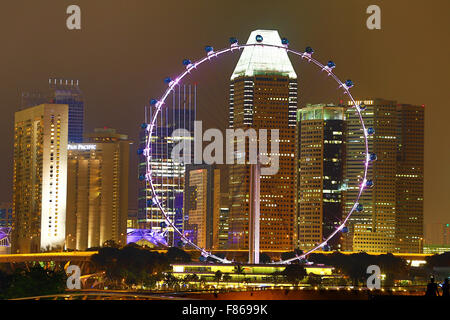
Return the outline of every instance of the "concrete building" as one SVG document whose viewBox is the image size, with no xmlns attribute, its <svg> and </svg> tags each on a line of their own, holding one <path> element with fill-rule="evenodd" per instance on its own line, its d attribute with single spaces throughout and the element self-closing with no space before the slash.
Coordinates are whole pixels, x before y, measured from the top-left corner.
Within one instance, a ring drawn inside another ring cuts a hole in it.
<svg viewBox="0 0 450 320">
<path fill-rule="evenodd" d="M 68 123 L 68 106 L 60 104 L 43 104 L 21 110 L 15 113 L 14 140 L 13 202 L 13 233 L 12 237 L 13 253 L 22 253 L 39 252 L 43 250 L 64 249 L 66 218 L 67 159 Z"/>
<path fill-rule="evenodd" d="M 221 193 L 220 203 L 219 230 L 219 249 L 227 249 L 228 247 L 228 243 L 229 223 L 229 213 L 230 209 L 229 202 L 229 194 L 227 193 Z"/>
<path fill-rule="evenodd" d="M 212 165 L 186 165 L 185 185 L 184 194 L 184 223 L 183 230 L 192 234 L 190 240 L 197 245 L 208 250 L 219 249 L 219 230 L 220 208 L 220 170 Z"/>
<path fill-rule="evenodd" d="M 348 226 L 350 231 L 345 238 L 344 249 L 351 251 L 382 252 L 395 252 L 396 202 L 397 138 L 397 102 L 379 99 L 356 101 L 364 106 L 362 114 L 366 127 L 375 128 L 375 134 L 369 136 L 369 151 L 377 155 L 377 160 L 369 164 L 368 179 L 373 179 L 374 187 L 365 189 L 359 201 L 363 206 L 363 212 L 354 212 L 349 221 Z M 347 128 L 346 160 L 344 166 L 345 184 L 344 201 L 345 215 L 349 212 L 356 198 L 364 169 L 365 150 L 364 139 L 359 118 L 350 101 L 346 114 Z"/>
<path fill-rule="evenodd" d="M 271 142 L 270 134 L 271 130 L 279 130 L 279 169 L 276 174 L 261 176 L 260 187 L 260 249 L 276 249 L 293 250 L 297 243 L 297 229 L 295 225 L 297 210 L 296 118 L 297 102 L 297 76 L 285 50 L 272 47 L 245 47 L 230 79 L 229 124 L 230 128 L 243 130 L 252 129 L 256 130 L 263 129 L 268 129 L 268 153 Z M 230 166 L 229 183 L 230 200 L 229 239 L 229 249 L 248 249 L 249 243 L 249 207 L 250 173 L 248 145 L 247 142 L 244 164 L 235 164 Z M 281 45 L 281 38 L 276 30 L 256 30 L 251 33 L 247 43 L 256 43 L 257 37 L 263 43 Z M 243 158 L 242 154 L 236 154 L 237 158 Z M 244 137 L 245 141 L 250 139 Z"/>
<path fill-rule="evenodd" d="M 333 105 L 317 104 L 319 105 L 308 105 L 298 110 L 299 154 L 298 225 L 299 248 L 306 251 L 315 247 L 331 234 L 339 225 L 342 218 L 342 195 L 343 173 L 343 162 L 345 158 L 345 125 L 344 108 Z M 328 244 L 331 250 L 337 250 L 341 249 L 340 239 L 337 235 Z"/>
<path fill-rule="evenodd" d="M 31 93 L 27 92 L 22 92 L 21 102 L 22 108 L 27 108 L 38 105 L 47 103 L 56 104 L 68 104 L 68 139 L 69 143 L 79 143 L 83 142 L 84 124 L 84 99 L 78 80 L 56 79 L 49 79 L 48 88 L 45 92 L 35 92 Z"/>
<path fill-rule="evenodd" d="M 424 241 L 423 228 L 424 193 L 424 106 L 418 106 L 403 104 L 397 105 L 397 148 L 396 191 L 396 252 L 407 253 L 422 253 Z"/>
<path fill-rule="evenodd" d="M 127 135 L 119 134 L 113 129 L 96 129 L 94 133 L 86 135 L 86 143 L 80 144 L 68 144 L 68 178 L 67 201 L 67 224 L 66 245 L 68 249 L 83 250 L 90 248 L 103 246 L 105 242 L 111 240 L 120 245 L 126 244 L 128 208 L 129 151 L 131 142 Z"/>
</svg>

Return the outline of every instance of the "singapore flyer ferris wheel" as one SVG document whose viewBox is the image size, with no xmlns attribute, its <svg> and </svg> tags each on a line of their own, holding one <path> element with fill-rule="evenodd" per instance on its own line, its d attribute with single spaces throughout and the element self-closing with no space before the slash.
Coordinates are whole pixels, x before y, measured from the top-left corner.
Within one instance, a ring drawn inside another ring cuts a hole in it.
<svg viewBox="0 0 450 320">
<path fill-rule="evenodd" d="M 348 232 L 347 222 L 353 213 L 363 211 L 363 205 L 359 202 L 364 189 L 372 186 L 374 182 L 367 177 L 369 166 L 371 162 L 376 160 L 376 155 L 369 152 L 368 136 L 374 134 L 374 128 L 366 128 L 361 112 L 366 107 L 361 103 L 357 103 L 350 91 L 353 86 L 352 80 L 341 81 L 334 72 L 335 63 L 329 60 L 325 65 L 313 58 L 314 49 L 307 47 L 302 52 L 289 48 L 289 42 L 286 38 L 282 38 L 280 43 L 265 43 L 263 36 L 258 34 L 253 41 L 241 45 L 236 38 L 230 38 L 230 46 L 216 51 L 211 45 L 205 46 L 206 55 L 195 61 L 187 59 L 182 61 L 186 69 L 174 78 L 166 78 L 167 88 L 159 99 L 151 99 L 150 104 L 153 112 L 149 123 L 144 123 L 142 127 L 146 132 L 147 140 L 144 148 L 139 151 L 146 159 L 146 169 L 145 180 L 149 187 L 152 195 L 151 205 L 156 207 L 165 219 L 167 224 L 180 238 L 183 243 L 192 247 L 199 251 L 204 258 L 211 258 L 223 263 L 231 263 L 232 261 L 217 256 L 193 242 L 174 224 L 157 192 L 155 183 L 152 178 L 154 174 L 152 166 L 152 149 L 151 138 L 158 126 L 157 117 L 163 109 L 170 94 L 175 90 L 176 86 L 180 85 L 185 77 L 192 73 L 200 71 L 202 65 L 206 62 L 219 62 L 221 57 L 233 52 L 239 52 L 244 49 L 250 47 L 272 48 L 283 51 L 300 60 L 314 65 L 319 73 L 325 73 L 338 84 L 338 90 L 342 90 L 348 97 L 360 123 L 363 135 L 364 151 L 364 160 L 362 164 L 362 174 L 353 205 L 336 227 L 324 240 L 305 252 L 290 259 L 274 262 L 284 264 L 305 259 L 311 253 L 318 250 L 329 251 L 328 242 L 338 234 Z"/>
</svg>

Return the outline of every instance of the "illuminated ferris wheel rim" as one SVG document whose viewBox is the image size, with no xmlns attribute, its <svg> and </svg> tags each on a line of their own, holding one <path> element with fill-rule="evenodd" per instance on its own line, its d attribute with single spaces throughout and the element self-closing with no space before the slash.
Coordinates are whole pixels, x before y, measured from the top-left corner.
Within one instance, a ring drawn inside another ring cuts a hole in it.
<svg viewBox="0 0 450 320">
<path fill-rule="evenodd" d="M 301 61 L 305 60 L 314 64 L 322 71 L 330 75 L 349 98 L 357 113 L 362 129 L 364 137 L 365 154 L 363 178 L 353 205 L 346 217 L 334 231 L 323 241 L 313 248 L 302 254 L 290 259 L 277 261 L 276 264 L 286 264 L 298 259 L 300 260 L 304 259 L 311 253 L 326 246 L 331 239 L 345 228 L 346 223 L 355 210 L 362 211 L 362 206 L 359 201 L 364 188 L 372 186 L 372 181 L 367 179 L 368 167 L 370 161 L 376 160 L 376 155 L 369 154 L 368 141 L 368 135 L 373 133 L 373 129 L 371 128 L 372 133 L 368 132 L 365 126 L 361 112 L 362 104 L 358 105 L 349 90 L 354 84 L 350 81 L 342 82 L 332 71 L 336 64 L 331 61 L 324 65 L 312 57 L 313 50 L 308 46 L 304 52 L 296 51 L 288 48 L 288 43 L 285 38 L 282 45 L 258 43 L 246 44 L 238 44 L 236 39 L 230 37 L 231 46 L 215 52 L 211 46 L 204 47 L 208 55 L 194 62 L 186 59 L 182 62 L 186 66 L 186 70 L 177 76 L 174 80 L 166 77 L 165 81 L 169 85 L 159 100 L 152 99 L 150 104 L 156 108 L 152 118 L 150 124 L 146 124 L 147 135 L 146 148 L 142 151 L 146 159 L 146 172 L 145 179 L 150 185 L 152 193 L 152 201 L 160 210 L 169 226 L 177 233 L 179 234 L 184 244 L 188 244 L 201 252 L 201 255 L 206 258 L 211 257 L 223 263 L 229 263 L 233 262 L 216 256 L 192 242 L 178 229 L 168 216 L 160 201 L 155 189 L 152 179 L 151 154 L 150 142 L 159 113 L 169 95 L 185 76 L 196 70 L 198 66 L 219 56 L 229 52 L 238 51 L 247 47 L 270 47 L 277 48 L 301 57 Z"/>
</svg>

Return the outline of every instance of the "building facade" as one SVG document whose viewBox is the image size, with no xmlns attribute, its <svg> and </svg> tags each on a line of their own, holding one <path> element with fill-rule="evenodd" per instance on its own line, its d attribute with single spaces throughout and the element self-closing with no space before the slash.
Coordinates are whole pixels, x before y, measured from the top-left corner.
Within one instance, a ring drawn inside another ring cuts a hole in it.
<svg viewBox="0 0 450 320">
<path fill-rule="evenodd" d="M 349 232 L 344 241 L 344 249 L 350 251 L 383 252 L 395 252 L 396 203 L 397 137 L 397 118 L 396 113 L 397 103 L 393 101 L 377 99 L 356 102 L 363 105 L 362 115 L 367 128 L 374 128 L 375 134 L 368 136 L 369 152 L 377 154 L 377 160 L 370 163 L 367 178 L 373 180 L 374 187 L 365 189 L 359 201 L 364 207 L 361 212 L 354 212 L 350 218 L 348 224 Z M 365 154 L 364 136 L 359 118 L 350 101 L 346 112 L 347 126 L 346 160 L 344 164 L 345 185 L 344 200 L 344 215 L 348 213 L 353 206 L 363 177 Z"/>
<path fill-rule="evenodd" d="M 219 225 L 219 249 L 227 249 L 228 247 L 229 220 L 229 213 L 230 209 L 229 202 L 229 194 L 227 193 L 222 192 L 221 195 L 220 202 Z"/>
<path fill-rule="evenodd" d="M 67 104 L 69 109 L 68 140 L 69 143 L 83 143 L 84 123 L 84 98 L 81 90 L 79 86 L 79 81 L 77 80 L 49 79 L 49 88 L 45 92 L 27 93 L 22 93 L 22 107 L 27 108 L 38 105 L 47 103 L 56 104 Z"/>
<path fill-rule="evenodd" d="M 320 105 L 308 105 L 298 110 L 299 154 L 298 221 L 299 229 L 298 233 L 300 249 L 306 251 L 315 247 L 336 230 L 342 220 L 342 195 L 343 173 L 343 162 L 345 158 L 345 125 L 344 108 L 339 106 L 319 104 Z M 336 236 L 328 244 L 333 251 L 341 249 L 340 237 Z"/>
<path fill-rule="evenodd" d="M 220 209 L 220 170 L 213 165 L 186 165 L 184 196 L 184 225 L 183 229 L 188 235 L 192 233 L 191 240 L 200 247 L 208 250 L 219 249 L 219 231 Z"/>
<path fill-rule="evenodd" d="M 0 227 L 12 227 L 13 221 L 13 214 L 12 203 L 8 203 L 0 203 Z"/>
<path fill-rule="evenodd" d="M 397 146 L 396 197 L 396 252 L 405 253 L 422 253 L 424 241 L 423 228 L 424 192 L 424 106 L 418 106 L 403 104 L 398 104 L 397 109 Z"/>
<path fill-rule="evenodd" d="M 152 134 L 150 146 L 152 177 L 156 192 L 165 209 L 167 214 L 181 232 L 183 227 L 183 198 L 185 167 L 183 163 L 174 162 L 171 156 L 174 146 L 184 139 L 185 143 L 191 143 L 193 152 L 194 122 L 196 118 L 197 89 L 196 85 L 186 85 L 182 86 L 176 86 L 171 96 L 167 100 L 167 105 L 158 115 L 155 128 Z M 140 151 L 138 173 L 139 177 L 138 198 L 138 228 L 147 229 L 153 232 L 158 232 L 165 237 L 168 244 L 177 245 L 181 238 L 166 224 L 166 221 L 159 208 L 155 205 L 149 183 L 145 180 L 146 170 L 146 156 Z M 148 131 L 144 128 L 140 132 L 139 151 L 145 150 Z M 154 106 L 148 106 L 146 110 L 146 123 L 150 123 L 154 113 Z M 190 137 L 172 135 L 176 129 L 185 129 L 190 133 Z"/>
<path fill-rule="evenodd" d="M 128 210 L 129 151 L 131 142 L 126 135 L 116 133 L 115 129 L 96 129 L 94 133 L 86 135 L 86 144 L 68 144 L 68 175 L 66 245 L 67 249 L 82 250 L 103 246 L 108 240 L 120 245 L 126 245 Z"/>
<path fill-rule="evenodd" d="M 13 233 L 12 237 L 13 253 L 27 253 L 64 248 L 66 220 L 67 157 L 68 125 L 68 106 L 60 104 L 44 104 L 24 109 L 15 113 L 14 142 L 13 204 Z"/>
<path fill-rule="evenodd" d="M 271 130 L 279 130 L 279 171 L 273 175 L 261 176 L 260 189 L 260 249 L 278 249 L 291 250 L 297 245 L 297 230 L 295 226 L 297 210 L 296 116 L 297 102 L 297 76 L 285 50 L 272 47 L 258 47 L 245 47 L 230 80 L 229 125 L 232 129 L 253 130 L 267 129 L 269 137 Z M 228 245 L 230 249 L 248 249 L 249 243 L 249 206 L 250 172 L 248 143 L 245 154 L 236 154 L 237 158 L 244 157 L 244 164 L 234 164 L 230 166 L 229 182 L 230 202 L 229 225 L 229 241 Z M 259 39 L 263 43 L 281 45 L 281 38 L 276 30 L 256 30 L 251 33 L 247 43 L 256 43 Z M 271 145 L 271 139 L 267 138 L 267 146 Z M 249 139 L 244 136 L 244 142 Z"/>
</svg>

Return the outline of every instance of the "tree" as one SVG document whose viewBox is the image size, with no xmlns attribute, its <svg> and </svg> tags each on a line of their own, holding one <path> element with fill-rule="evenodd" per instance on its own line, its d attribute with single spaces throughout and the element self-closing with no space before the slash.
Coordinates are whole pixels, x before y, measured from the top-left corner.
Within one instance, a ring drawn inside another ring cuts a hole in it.
<svg viewBox="0 0 450 320">
<path fill-rule="evenodd" d="M 232 278 L 230 274 L 229 273 L 225 273 L 223 276 L 223 281 L 224 281 L 228 284 L 231 280 Z"/>
<path fill-rule="evenodd" d="M 11 278 L 5 296 L 8 298 L 14 298 L 47 295 L 62 293 L 65 289 L 67 276 L 63 270 L 56 271 L 48 270 L 39 265 L 35 265 L 28 270 L 20 269 L 16 269 Z"/>
<path fill-rule="evenodd" d="M 217 283 L 217 287 L 219 284 L 219 283 L 223 276 L 222 272 L 219 270 L 218 269 L 215 273 L 214 278 Z"/>
<path fill-rule="evenodd" d="M 167 251 L 166 255 L 170 263 L 186 263 L 191 261 L 191 256 L 183 250 L 179 248 L 175 247 L 170 247 Z"/>
<path fill-rule="evenodd" d="M 265 253 L 260 253 L 259 257 L 260 263 L 265 264 L 270 263 L 271 261 L 271 259 L 269 255 Z"/>
<path fill-rule="evenodd" d="M 236 264 L 234 267 L 234 273 L 238 274 L 239 275 L 245 274 L 244 273 L 244 269 L 241 264 Z"/>
<path fill-rule="evenodd" d="M 179 282 L 179 280 L 170 272 L 169 272 L 165 274 L 164 281 L 168 287 L 174 289 L 178 286 Z"/>
<path fill-rule="evenodd" d="M 302 265 L 296 264 L 290 264 L 282 271 L 282 275 L 286 278 L 287 281 L 295 286 L 297 286 L 300 281 L 303 280 L 307 273 L 305 269 Z"/>
<path fill-rule="evenodd" d="M 299 249 L 295 249 L 294 251 L 286 252 L 282 253 L 281 255 L 281 259 L 284 260 L 288 260 L 294 258 L 303 254 L 303 251 Z M 299 263 L 299 260 L 294 260 L 293 263 Z"/>
</svg>

